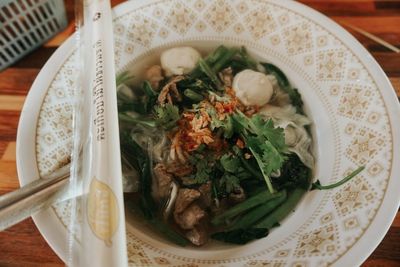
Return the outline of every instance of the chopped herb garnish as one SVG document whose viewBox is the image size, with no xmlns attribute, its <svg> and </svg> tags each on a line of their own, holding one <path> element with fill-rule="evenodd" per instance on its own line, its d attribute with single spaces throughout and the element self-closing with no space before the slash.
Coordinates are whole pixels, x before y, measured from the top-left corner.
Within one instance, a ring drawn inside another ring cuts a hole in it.
<svg viewBox="0 0 400 267">
<path fill-rule="evenodd" d="M 168 130 L 176 126 L 177 121 L 180 119 L 180 116 L 178 107 L 172 104 L 168 103 L 164 105 L 166 106 L 156 106 L 155 109 L 155 115 L 157 124 L 161 127 L 167 130 Z"/>
<path fill-rule="evenodd" d="M 247 147 L 251 152 L 255 158 L 266 182 L 268 188 L 271 193 L 275 192 L 270 176 L 274 172 L 280 169 L 286 158 L 287 147 L 286 149 L 283 129 L 278 127 L 275 128 L 272 120 L 265 121 L 258 115 L 256 115 L 251 118 L 246 117 L 243 113 L 237 112 L 233 117 L 236 124 L 236 131 L 243 136 Z"/>
</svg>

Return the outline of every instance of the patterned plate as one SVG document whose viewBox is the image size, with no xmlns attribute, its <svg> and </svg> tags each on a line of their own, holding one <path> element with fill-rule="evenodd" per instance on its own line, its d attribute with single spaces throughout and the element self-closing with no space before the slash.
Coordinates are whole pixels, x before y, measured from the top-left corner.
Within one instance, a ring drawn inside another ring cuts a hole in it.
<svg viewBox="0 0 400 267">
<path fill-rule="evenodd" d="M 308 193 L 294 213 L 288 218 L 266 238 L 243 246 L 231 246 L 214 243 L 202 248 L 183 248 L 177 247 L 152 234 L 131 217 L 128 224 L 128 246 L 129 262 L 133 266 L 352 266 L 360 264 L 373 250 L 384 236 L 397 210 L 399 201 L 400 175 L 399 163 L 400 111 L 393 89 L 384 73 L 371 56 L 356 40 L 339 26 L 324 16 L 294 1 L 236 0 L 156 0 L 138 1 L 128 2 L 115 8 L 114 22 L 117 71 L 122 71 L 130 66 L 141 67 L 145 58 L 154 57 L 163 49 L 173 46 L 190 44 L 206 52 L 222 43 L 229 45 L 245 45 L 253 56 L 269 61 L 281 67 L 303 95 L 307 112 L 313 121 L 314 149 L 317 160 L 315 175 L 325 183 L 336 181 L 359 166 L 366 165 L 366 171 L 342 187 L 329 191 Z M 52 57 L 41 71 L 30 92 L 24 107 L 18 133 L 18 171 L 21 184 L 26 184 L 38 173 L 42 175 L 51 172 L 68 160 L 71 148 L 71 90 L 74 86 L 74 41 L 71 37 Z M 66 244 L 69 201 L 34 216 L 34 220 L 44 237 L 61 258 L 66 260 L 67 254 Z"/>
</svg>

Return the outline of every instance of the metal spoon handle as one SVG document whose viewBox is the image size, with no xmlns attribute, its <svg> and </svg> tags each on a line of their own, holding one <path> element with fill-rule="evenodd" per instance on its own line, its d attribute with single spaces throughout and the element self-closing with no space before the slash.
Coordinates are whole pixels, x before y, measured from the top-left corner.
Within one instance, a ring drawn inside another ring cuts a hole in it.
<svg viewBox="0 0 400 267">
<path fill-rule="evenodd" d="M 61 168 L 45 178 L 39 179 L 24 186 L 17 190 L 11 192 L 4 195 L 0 196 L 0 231 L 1 231 L 15 224 L 32 215 L 40 210 L 48 207 L 57 202 L 65 195 L 68 186 L 69 169 L 69 165 L 68 165 Z"/>
<path fill-rule="evenodd" d="M 26 197 L 15 202 L 9 205 L 4 208 L 0 209 L 0 231 L 4 230 L 13 225 L 14 225 L 27 218 L 39 211 L 45 209 L 58 202 L 58 200 L 62 198 L 63 193 L 60 192 L 67 189 L 68 185 L 68 179 L 57 181 L 57 182 L 49 186 L 44 189 Z"/>
<path fill-rule="evenodd" d="M 63 180 L 69 177 L 69 171 L 70 165 L 66 165 L 47 176 L 41 179 L 37 179 L 30 183 L 14 191 L 5 194 L 0 196 L 0 210 L 24 198 L 44 189 L 53 184 L 59 182 L 57 181 Z M 1 221 L 1 216 L 0 219 Z"/>
</svg>

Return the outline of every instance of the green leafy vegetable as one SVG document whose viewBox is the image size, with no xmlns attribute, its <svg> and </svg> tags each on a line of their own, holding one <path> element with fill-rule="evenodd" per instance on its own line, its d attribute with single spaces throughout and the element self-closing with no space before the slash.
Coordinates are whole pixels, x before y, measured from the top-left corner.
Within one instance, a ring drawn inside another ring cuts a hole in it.
<svg viewBox="0 0 400 267">
<path fill-rule="evenodd" d="M 246 68 L 255 70 L 257 67 L 257 62 L 253 59 L 251 58 L 247 52 L 246 48 L 243 46 L 242 46 L 239 51 L 239 54 L 241 62 L 243 62 L 246 67 Z"/>
<path fill-rule="evenodd" d="M 293 106 L 296 107 L 296 111 L 300 114 L 304 114 L 303 107 L 303 101 L 301 97 L 301 95 L 298 90 L 299 89 L 293 88 L 292 90 L 288 91 L 288 94 L 291 100 Z"/>
<path fill-rule="evenodd" d="M 333 184 L 327 185 L 325 186 L 321 185 L 319 180 L 312 184 L 311 190 L 316 190 L 314 189 L 322 190 L 326 190 L 335 188 L 347 182 L 357 175 L 365 169 L 365 166 L 362 166 L 358 168 L 350 174 L 338 182 Z"/>
<path fill-rule="evenodd" d="M 227 56 L 225 56 L 228 52 L 229 54 L 229 49 L 226 47 L 222 45 L 221 45 L 211 53 L 204 59 L 204 62 L 210 66 L 212 66 L 217 62 L 223 60 L 221 59 Z M 202 72 L 202 71 L 199 64 L 190 74 L 191 77 L 196 78 L 200 77 Z"/>
<path fill-rule="evenodd" d="M 206 75 L 217 88 L 220 91 L 224 89 L 221 82 L 214 71 L 213 71 L 207 63 L 202 59 L 200 59 L 198 63 L 201 71 Z"/>
<path fill-rule="evenodd" d="M 287 216 L 291 213 L 304 194 L 310 190 L 312 171 L 307 167 L 295 153 L 291 153 L 285 143 L 284 129 L 275 126 L 272 119 L 265 119 L 259 114 L 248 116 L 241 112 L 241 106 L 234 111 L 221 116 L 219 108 L 214 107 L 215 102 L 232 103 L 232 97 L 226 92 L 219 72 L 228 67 L 232 69 L 233 74 L 245 69 L 257 70 L 259 65 L 247 52 L 245 48 L 229 48 L 221 45 L 213 53 L 202 59 L 191 73 L 184 75 L 176 84 L 176 88 L 183 100 L 163 105 L 156 104 L 159 92 L 154 90 L 148 81 L 143 82 L 139 88 L 132 87 L 132 77 L 126 71 L 117 76 L 119 119 L 121 123 L 121 155 L 124 166 L 139 176 L 139 199 L 134 201 L 142 215 L 153 228 L 178 245 L 185 245 L 189 242 L 179 233 L 170 228 L 160 217 L 162 202 L 152 197 L 152 171 L 154 164 L 148 150 L 142 146 L 146 137 L 151 138 L 158 144 L 157 133 L 166 134 L 168 138 L 179 130 L 183 130 L 182 144 L 192 136 L 195 142 L 203 143 L 194 151 L 186 151 L 189 160 L 182 162 L 173 162 L 179 169 L 182 165 L 182 175 L 174 177 L 180 188 L 192 188 L 204 192 L 199 187 L 205 184 L 215 204 L 201 200 L 201 208 L 208 212 L 213 211 L 218 202 L 223 203 L 230 201 L 232 196 L 240 190 L 248 198 L 228 208 L 222 207 L 211 220 L 212 225 L 211 232 L 220 229 L 211 238 L 231 243 L 241 244 L 264 237 Z M 303 113 L 303 102 L 297 89 L 292 87 L 288 79 L 282 71 L 273 64 L 261 63 L 267 73 L 275 76 L 281 89 L 289 96 L 298 113 Z M 193 121 L 193 129 L 197 129 L 198 124 L 211 130 L 212 138 L 216 142 L 207 144 L 201 139 L 203 131 L 191 132 L 192 128 L 178 129 L 180 118 L 191 120 L 192 116 L 198 119 Z M 362 171 L 365 167 L 361 167 L 337 183 L 323 186 L 318 180 L 312 185 L 311 189 L 326 190 L 342 185 Z M 159 142 L 162 151 L 169 149 L 170 143 Z M 168 172 L 176 166 L 170 168 L 168 159 L 162 158 Z M 162 83 L 166 83 L 168 79 L 163 79 Z"/>
<path fill-rule="evenodd" d="M 213 225 L 218 225 L 222 224 L 227 220 L 231 219 L 248 210 L 265 202 L 278 197 L 278 195 L 276 194 L 272 194 L 268 191 L 263 191 L 232 207 L 223 213 L 216 216 L 211 221 Z"/>
<path fill-rule="evenodd" d="M 224 171 L 224 173 L 219 182 L 221 186 L 225 186 L 225 192 L 230 193 L 236 189 L 240 187 L 240 182 L 241 180 L 250 178 L 252 176 L 241 166 L 241 162 L 238 157 L 234 155 L 224 154 L 219 161 Z"/>
<path fill-rule="evenodd" d="M 261 65 L 265 68 L 268 73 L 273 75 L 277 78 L 278 82 L 281 87 L 286 87 L 290 86 L 290 84 L 285 74 L 276 66 L 270 63 L 261 63 Z"/>
<path fill-rule="evenodd" d="M 124 84 L 121 84 L 118 86 L 117 97 L 118 108 L 119 112 L 133 111 L 139 113 L 143 115 L 148 113 L 152 108 L 155 104 L 157 99 L 157 94 L 152 88 L 149 82 L 145 81 L 140 89 L 145 95 L 137 96 L 133 91 L 133 90 Z"/>
<path fill-rule="evenodd" d="M 123 72 L 118 75 L 117 74 L 116 81 L 116 86 L 118 87 L 122 84 L 127 83 L 134 79 L 134 76 L 129 74 L 129 73 L 130 72 L 127 71 Z"/>
<path fill-rule="evenodd" d="M 205 59 L 206 63 L 211 65 L 215 64 L 215 63 L 223 58 L 225 54 L 229 52 L 229 49 L 223 45 L 220 45 L 216 50 L 208 55 Z"/>
<path fill-rule="evenodd" d="M 120 112 L 133 111 L 141 114 L 145 114 L 146 112 L 145 107 L 142 102 L 137 99 L 132 89 L 124 84 L 122 84 L 117 87 L 117 97 L 118 111 Z"/>
<path fill-rule="evenodd" d="M 203 80 L 197 78 L 193 78 L 189 76 L 187 79 L 184 79 L 178 82 L 177 85 L 180 90 L 189 89 L 191 89 L 199 93 L 202 92 L 204 92 L 213 91 L 214 89 L 210 84 Z"/>
<path fill-rule="evenodd" d="M 184 237 L 180 234 L 173 230 L 167 225 L 163 222 L 157 219 L 153 219 L 149 221 L 149 222 L 153 228 L 163 235 L 168 239 L 178 245 L 183 247 L 189 244 L 190 242 Z"/>
<path fill-rule="evenodd" d="M 229 228 L 230 230 L 239 229 L 244 229 L 251 228 L 258 221 L 264 217 L 285 201 L 287 197 L 286 191 L 284 190 L 281 192 L 277 192 L 277 197 L 266 202 L 254 208 L 247 213 L 245 214 L 236 221 Z"/>
<path fill-rule="evenodd" d="M 246 117 L 244 114 L 239 111 L 237 111 L 233 116 L 235 123 L 234 127 L 237 132 L 248 136 L 247 132 L 248 132 L 260 138 L 263 138 L 267 140 L 278 150 L 283 153 L 287 151 L 287 147 L 285 143 L 285 139 L 284 132 L 283 128 L 278 127 L 274 127 L 274 123 L 273 123 L 272 119 L 265 120 L 259 115 L 254 115 L 250 118 Z"/>
<path fill-rule="evenodd" d="M 238 169 L 240 165 L 240 160 L 236 157 L 232 157 L 234 156 L 227 154 L 225 154 L 220 158 L 220 162 L 225 171 L 233 173 L 235 173 Z"/>
<path fill-rule="evenodd" d="M 267 216 L 265 217 L 254 226 L 256 228 L 266 229 L 270 229 L 274 227 L 279 225 L 279 222 L 283 220 L 288 214 L 292 212 L 297 204 L 303 196 L 303 195 L 308 191 L 301 188 L 295 188 L 289 195 L 289 196 L 284 203 Z"/>
<path fill-rule="evenodd" d="M 232 119 L 231 116 L 225 116 L 225 119 L 221 120 L 217 117 L 217 114 L 214 108 L 208 108 L 207 111 L 211 118 L 211 130 L 213 131 L 216 129 L 220 129 L 223 131 L 223 135 L 226 139 L 231 138 L 234 132 Z"/>
<path fill-rule="evenodd" d="M 190 89 L 186 89 L 184 92 L 184 95 L 192 101 L 197 103 L 198 102 L 202 101 L 204 99 L 203 95 L 200 94 Z"/>
<path fill-rule="evenodd" d="M 189 242 L 183 237 L 169 227 L 169 226 L 162 222 L 156 217 L 157 207 L 151 195 L 152 182 L 151 171 L 151 161 L 148 155 L 131 137 L 128 133 L 125 132 L 121 134 L 121 152 L 135 167 L 139 173 L 140 180 L 139 187 L 140 198 L 139 199 L 139 207 L 142 214 L 153 227 L 167 238 L 178 245 L 183 246 L 187 245 Z"/>
<path fill-rule="evenodd" d="M 189 159 L 190 163 L 195 166 L 196 173 L 190 175 L 187 180 L 185 178 L 184 183 L 188 185 L 198 184 L 202 184 L 207 183 L 210 179 L 211 174 L 213 170 L 213 169 L 211 165 L 212 163 L 212 159 L 210 159 L 204 158 L 204 156 L 200 154 L 193 154 Z"/>
<path fill-rule="evenodd" d="M 180 116 L 178 107 L 172 104 L 168 103 L 164 105 L 166 106 L 156 106 L 155 109 L 155 116 L 158 127 L 159 126 L 167 130 L 168 130 L 176 126 L 177 121 L 180 119 Z"/>
<path fill-rule="evenodd" d="M 145 95 L 144 100 L 143 98 L 144 108 L 146 113 L 150 111 L 152 109 L 155 104 L 157 100 L 157 93 L 152 89 L 151 84 L 147 81 L 145 81 L 142 86 L 142 89 Z"/>
<path fill-rule="evenodd" d="M 281 174 L 277 179 L 274 179 L 274 184 L 277 189 L 284 188 L 291 190 L 298 187 L 308 190 L 310 185 L 311 171 L 308 167 L 303 164 L 297 155 L 293 153 L 288 155 L 288 158 L 280 170 Z"/>
<path fill-rule="evenodd" d="M 286 158 L 287 147 L 286 147 L 283 129 L 279 127 L 275 128 L 272 119 L 265 121 L 258 115 L 256 115 L 251 118 L 246 117 L 244 114 L 238 111 L 233 116 L 235 123 L 234 127 L 236 131 L 240 133 L 245 141 L 246 145 L 252 153 L 257 162 L 262 173 L 268 188 L 271 193 L 276 192 L 272 184 L 270 177 L 272 173 L 280 169 Z"/>
<path fill-rule="evenodd" d="M 268 73 L 274 75 L 277 79 L 279 85 L 281 89 L 285 91 L 289 96 L 293 105 L 294 106 L 295 106 L 298 113 L 303 114 L 304 114 L 303 107 L 303 102 L 301 98 L 301 96 L 297 89 L 293 88 L 290 84 L 286 76 L 279 68 L 272 64 L 268 63 L 260 63 L 265 69 Z"/>
<path fill-rule="evenodd" d="M 218 232 L 211 235 L 212 238 L 221 241 L 229 243 L 238 244 L 245 244 L 253 240 L 259 239 L 264 237 L 268 235 L 269 232 L 268 229 L 254 228 L 251 228 L 247 229 L 239 229 L 230 231 L 222 232 Z"/>
<path fill-rule="evenodd" d="M 235 48 L 231 48 L 226 51 L 214 64 L 209 64 L 213 67 L 211 67 L 213 72 L 217 73 L 223 69 L 232 59 L 237 53 L 239 51 Z"/>
<path fill-rule="evenodd" d="M 144 118 L 139 116 L 140 117 L 134 117 L 125 113 L 119 113 L 118 116 L 120 121 L 133 123 L 141 125 L 146 127 L 155 128 L 157 125 L 156 121 Z"/>
<path fill-rule="evenodd" d="M 247 137 L 246 140 L 247 147 L 248 147 L 256 159 L 259 165 L 263 165 L 262 170 L 264 174 L 270 176 L 274 172 L 279 170 L 285 160 L 285 156 L 279 152 L 279 150 L 268 140 L 263 139 L 255 137 Z"/>
<path fill-rule="evenodd" d="M 151 163 L 150 159 L 147 154 L 132 138 L 127 132 L 121 133 L 121 151 L 126 158 L 134 165 L 136 169 L 139 173 L 140 180 L 139 187 L 140 196 L 139 205 L 142 212 L 146 219 L 153 219 L 155 216 L 154 212 L 156 209 L 156 205 L 151 195 L 151 185 L 152 181 L 151 172 Z"/>
<path fill-rule="evenodd" d="M 254 115 L 256 116 L 252 116 L 249 122 L 249 128 L 252 132 L 258 136 L 262 136 L 268 140 L 279 152 L 285 152 L 287 151 L 287 147 L 285 143 L 284 129 L 279 127 L 274 127 L 274 125 L 272 119 L 269 119 L 265 121 L 260 115 Z"/>
<path fill-rule="evenodd" d="M 233 146 L 232 149 L 234 153 L 238 156 L 245 170 L 251 175 L 257 178 L 258 179 L 263 180 L 264 178 L 256 162 L 256 164 L 252 164 L 252 160 L 250 159 L 246 159 L 244 158 L 242 150 L 237 147 L 238 146 Z"/>
<path fill-rule="evenodd" d="M 229 194 L 229 193 L 233 192 L 238 188 L 240 187 L 240 181 L 238 177 L 234 175 L 229 173 L 226 173 L 220 178 L 219 183 L 220 187 L 224 187 L 225 192 Z"/>
</svg>

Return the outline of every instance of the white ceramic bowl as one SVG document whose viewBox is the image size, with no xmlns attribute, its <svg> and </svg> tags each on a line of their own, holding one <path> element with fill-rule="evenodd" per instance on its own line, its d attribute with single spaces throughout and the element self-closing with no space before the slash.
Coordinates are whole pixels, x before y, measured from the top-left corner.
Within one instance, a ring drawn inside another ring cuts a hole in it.
<svg viewBox="0 0 400 267">
<path fill-rule="evenodd" d="M 181 45 L 191 45 L 203 51 L 210 51 L 220 44 L 236 46 L 244 45 L 254 57 L 274 63 L 284 71 L 303 96 L 307 113 L 313 121 L 314 148 L 317 159 L 315 174 L 324 184 L 336 181 L 360 165 L 366 165 L 366 170 L 356 178 L 339 188 L 328 191 L 310 192 L 300 203 L 295 212 L 267 237 L 243 246 L 232 246 L 213 243 L 201 248 L 180 248 L 151 233 L 134 218 L 128 216 L 127 233 L 129 262 L 133 266 L 264 266 L 268 264 L 279 266 L 355 266 L 365 260 L 382 239 L 396 214 L 399 202 L 400 174 L 399 163 L 399 105 L 391 84 L 372 56 L 348 33 L 329 19 L 313 10 L 293 1 L 235 0 L 140 1 L 134 0 L 116 7 L 114 20 L 116 69 L 122 71 L 128 68 L 135 71 L 144 67 L 149 58 L 154 58 L 165 48 Z M 30 91 L 22 113 L 18 131 L 17 146 L 18 174 L 22 185 L 31 181 L 32 177 L 50 172 L 68 160 L 71 147 L 71 105 L 70 98 L 74 80 L 74 40 L 71 38 L 59 48 L 42 69 Z M 35 223 L 50 245 L 63 260 L 67 259 L 67 225 L 69 221 L 68 202 L 64 202 L 34 216 Z"/>
</svg>

